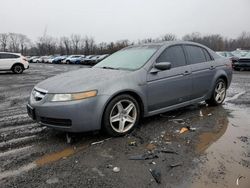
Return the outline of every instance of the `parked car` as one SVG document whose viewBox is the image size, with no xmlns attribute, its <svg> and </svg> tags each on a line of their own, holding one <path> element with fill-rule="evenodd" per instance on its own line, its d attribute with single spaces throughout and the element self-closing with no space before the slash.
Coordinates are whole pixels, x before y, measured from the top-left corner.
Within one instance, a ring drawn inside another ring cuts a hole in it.
<svg viewBox="0 0 250 188">
<path fill-rule="evenodd" d="M 80 64 L 82 60 L 82 58 L 86 57 L 83 55 L 70 55 L 70 56 L 63 60 L 62 63 L 71 64 Z"/>
<path fill-rule="evenodd" d="M 16 53 L 0 52 L 0 70 L 2 71 L 6 71 L 10 70 L 14 73 L 19 74 L 21 74 L 24 70 L 29 68 L 29 64 L 26 58 L 20 54 Z"/>
<path fill-rule="evenodd" d="M 85 56 L 82 60 L 82 63 L 85 64 L 90 64 L 91 58 L 95 57 L 93 56 L 95 55 L 89 55 Z"/>
<path fill-rule="evenodd" d="M 52 61 L 52 63 L 53 63 L 57 64 L 62 63 L 63 60 L 67 58 L 67 56 L 59 56 L 55 57 Z"/>
<path fill-rule="evenodd" d="M 101 61 L 110 55 L 108 54 L 105 54 L 98 56 L 96 60 L 95 59 L 95 63 L 97 63 Z"/>
<path fill-rule="evenodd" d="M 245 56 L 238 58 L 240 59 L 236 62 L 234 62 L 232 66 L 233 66 L 234 70 L 241 71 L 246 70 L 250 70 L 250 52 L 246 54 L 245 55 Z"/>
<path fill-rule="evenodd" d="M 39 57 L 37 56 L 33 56 L 27 59 L 29 63 L 35 63 L 33 60 Z"/>
<path fill-rule="evenodd" d="M 37 84 L 32 91 L 27 107 L 29 116 L 41 124 L 58 130 L 70 132 L 80 132 L 98 130 L 102 128 L 109 134 L 113 136 L 122 136 L 132 131 L 138 124 L 140 118 L 154 115 L 178 108 L 204 101 L 211 105 L 221 105 L 226 97 L 226 92 L 231 83 L 232 75 L 231 61 L 226 58 L 222 58 L 213 51 L 202 45 L 190 42 L 173 41 L 164 43 L 144 44 L 128 47 L 111 55 L 96 65 L 92 68 L 85 68 L 59 75 L 48 79 Z"/>
<path fill-rule="evenodd" d="M 239 57 L 235 56 L 232 52 L 224 51 L 220 51 L 216 52 L 216 53 L 224 57 L 230 58 L 231 59 L 233 63 L 238 61 L 239 59 Z"/>
<path fill-rule="evenodd" d="M 40 63 L 40 58 L 41 57 L 37 56 L 31 60 L 33 61 L 31 62 L 36 63 Z"/>
</svg>

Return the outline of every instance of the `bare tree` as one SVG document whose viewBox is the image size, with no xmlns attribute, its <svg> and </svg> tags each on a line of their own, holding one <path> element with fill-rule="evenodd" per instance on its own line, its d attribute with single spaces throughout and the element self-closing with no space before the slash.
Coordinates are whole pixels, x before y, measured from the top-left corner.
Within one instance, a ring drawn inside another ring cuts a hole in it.
<svg viewBox="0 0 250 188">
<path fill-rule="evenodd" d="M 81 39 L 81 36 L 77 34 L 72 34 L 71 36 L 71 40 L 75 55 L 76 54 L 78 54 L 78 51 Z"/>
<path fill-rule="evenodd" d="M 27 51 L 28 45 L 29 45 L 31 41 L 30 40 L 27 36 L 22 34 L 19 34 L 17 35 L 18 37 L 21 49 L 21 53 L 24 54 L 26 54 L 26 49 Z"/>
<path fill-rule="evenodd" d="M 60 40 L 64 47 L 67 55 L 69 55 L 71 52 L 71 42 L 69 38 L 65 36 L 63 38 L 62 36 Z"/>
<path fill-rule="evenodd" d="M 0 42 L 1 48 L 4 52 L 7 51 L 7 47 L 9 40 L 9 35 L 6 33 L 0 33 Z"/>
<path fill-rule="evenodd" d="M 165 34 L 161 39 L 161 41 L 173 41 L 177 40 L 177 39 L 176 35 L 169 33 L 171 34 Z"/>
<path fill-rule="evenodd" d="M 18 34 L 19 35 L 20 34 L 14 33 L 9 33 L 9 37 L 10 39 L 9 44 L 9 48 L 11 52 L 19 52 L 20 43 L 19 38 Z"/>
</svg>

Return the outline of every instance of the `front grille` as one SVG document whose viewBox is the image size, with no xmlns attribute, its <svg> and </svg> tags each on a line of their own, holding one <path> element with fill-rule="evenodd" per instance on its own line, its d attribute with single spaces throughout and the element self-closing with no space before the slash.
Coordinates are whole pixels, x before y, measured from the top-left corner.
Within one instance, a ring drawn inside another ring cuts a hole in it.
<svg viewBox="0 0 250 188">
<path fill-rule="evenodd" d="M 69 127 L 72 125 L 72 121 L 69 119 L 60 119 L 52 118 L 44 117 L 40 117 L 40 119 L 41 123 L 45 124 L 58 126 Z"/>
</svg>

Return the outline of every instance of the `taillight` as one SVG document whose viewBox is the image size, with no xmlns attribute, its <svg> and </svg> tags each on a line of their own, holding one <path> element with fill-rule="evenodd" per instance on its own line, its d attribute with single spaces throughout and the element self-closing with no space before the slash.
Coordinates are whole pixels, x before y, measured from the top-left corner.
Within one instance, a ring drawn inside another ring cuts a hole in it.
<svg viewBox="0 0 250 188">
<path fill-rule="evenodd" d="M 233 68 L 232 63 L 233 65 L 233 61 L 232 58 L 229 58 L 229 62 L 225 64 L 226 66 L 232 69 Z"/>
</svg>

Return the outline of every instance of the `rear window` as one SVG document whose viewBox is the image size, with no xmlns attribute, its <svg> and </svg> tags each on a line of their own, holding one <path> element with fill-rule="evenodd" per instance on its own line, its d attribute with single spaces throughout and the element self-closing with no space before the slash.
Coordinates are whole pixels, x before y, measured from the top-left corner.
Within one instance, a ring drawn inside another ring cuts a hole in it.
<svg viewBox="0 0 250 188">
<path fill-rule="evenodd" d="M 3 59 L 13 59 L 21 57 L 19 56 L 14 54 L 10 54 L 2 53 L 4 54 L 0 54 L 0 58 Z"/>
<path fill-rule="evenodd" d="M 203 49 L 197 46 L 187 45 L 185 46 L 189 59 L 189 63 L 191 64 L 195 64 L 204 62 L 208 61 L 206 59 L 205 53 L 204 55 Z"/>
</svg>

